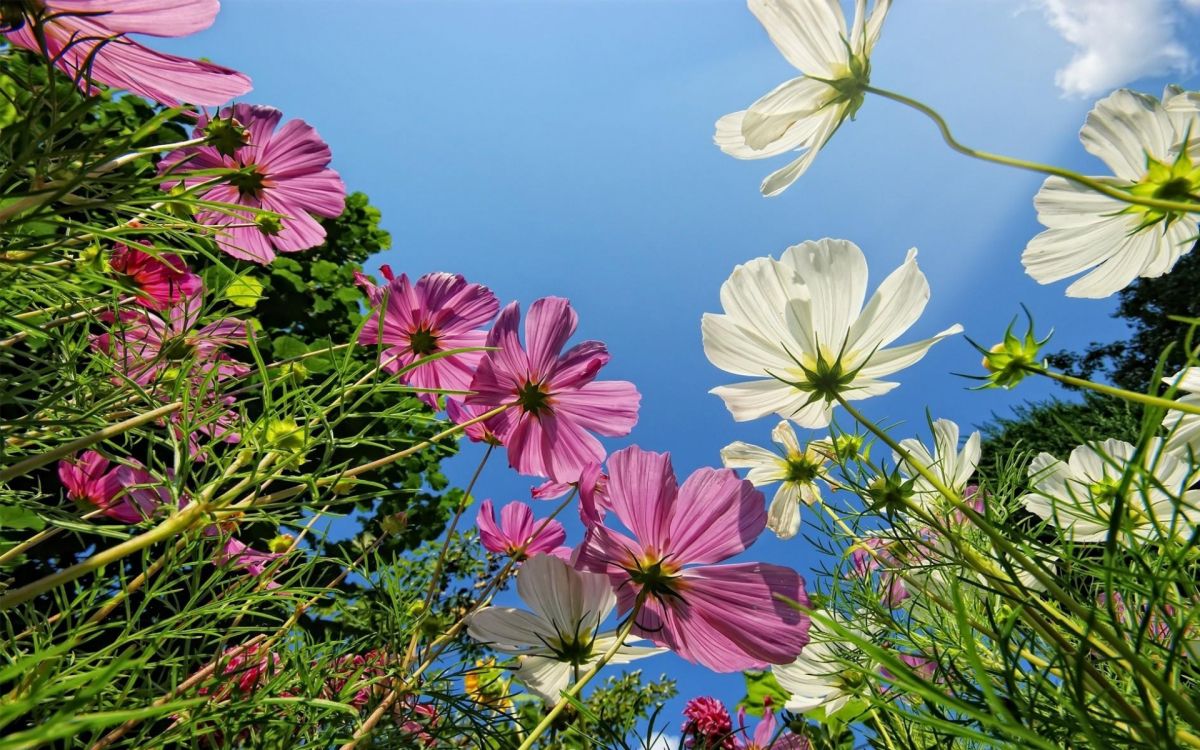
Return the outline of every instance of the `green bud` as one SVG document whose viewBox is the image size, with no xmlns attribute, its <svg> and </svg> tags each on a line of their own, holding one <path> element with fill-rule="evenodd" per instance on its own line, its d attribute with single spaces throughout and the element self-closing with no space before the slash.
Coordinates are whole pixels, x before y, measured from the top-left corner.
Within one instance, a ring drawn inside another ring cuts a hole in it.
<svg viewBox="0 0 1200 750">
<path fill-rule="evenodd" d="M 403 533 L 407 527 L 407 513 L 401 512 L 396 514 L 387 516 L 381 521 L 381 527 L 384 533 L 390 535 L 398 535 Z"/>
<path fill-rule="evenodd" d="M 233 157 L 238 149 L 249 144 L 250 136 L 249 131 L 234 118 L 217 118 L 210 120 L 205 129 L 205 136 L 209 145 L 213 146 L 219 153 L 225 156 Z"/>
<path fill-rule="evenodd" d="M 280 217 L 276 215 L 267 213 L 263 213 L 256 216 L 255 221 L 256 226 L 265 234 L 269 236 L 275 236 L 281 233 L 283 229 Z"/>
<path fill-rule="evenodd" d="M 281 534 L 271 539 L 268 543 L 268 548 L 270 552 L 278 554 L 285 553 L 291 550 L 296 541 L 294 537 L 286 534 Z"/>
<path fill-rule="evenodd" d="M 270 420 L 265 430 L 264 436 L 267 448 L 282 454 L 287 461 L 302 461 L 308 442 L 308 434 L 306 429 L 298 424 L 293 418 Z"/>
<path fill-rule="evenodd" d="M 914 480 L 904 478 L 897 473 L 876 477 L 868 484 L 867 493 L 872 502 L 871 508 L 882 512 L 889 516 L 902 512 L 907 511 L 914 493 L 912 489 Z"/>
<path fill-rule="evenodd" d="M 1016 320 L 1011 323 L 1006 330 L 1003 341 L 996 344 L 983 353 L 982 365 L 990 373 L 986 378 L 988 383 L 986 387 L 997 387 L 1010 389 L 1030 374 L 1030 368 L 1035 369 L 1045 367 L 1045 361 L 1040 356 L 1040 349 L 1050 340 L 1050 335 L 1039 341 L 1034 334 L 1032 317 L 1026 312 L 1029 323 L 1026 333 L 1021 337 L 1014 335 L 1013 330 Z"/>
</svg>

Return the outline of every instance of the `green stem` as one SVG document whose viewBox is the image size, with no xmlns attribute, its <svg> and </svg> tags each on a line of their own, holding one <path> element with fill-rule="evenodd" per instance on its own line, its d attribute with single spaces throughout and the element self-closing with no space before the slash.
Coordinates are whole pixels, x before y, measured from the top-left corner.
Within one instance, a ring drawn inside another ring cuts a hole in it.
<svg viewBox="0 0 1200 750">
<path fill-rule="evenodd" d="M 1078 603 L 1039 565 L 1030 559 L 974 509 L 951 490 L 922 463 L 916 460 L 886 432 L 869 420 L 839 394 L 836 398 L 852 417 L 888 445 L 901 459 L 918 473 L 954 507 L 984 533 L 994 545 L 1035 578 L 1045 590 L 1075 616 L 1087 621 L 1090 611 Z M 1104 649 L 1129 665 L 1130 669 L 1152 686 L 1194 726 L 1200 726 L 1200 712 L 1192 702 L 1180 695 L 1152 669 L 1147 667 L 1130 648 L 1128 643 L 1115 632 L 1098 622 L 1089 628 L 1112 647 Z M 964 558 L 974 569 L 995 581 L 1009 596 L 1019 600 L 1023 595 L 1020 590 L 1013 590 L 992 564 L 979 557 L 974 550 L 955 543 Z M 937 525 L 937 521 L 918 506 L 910 504 L 908 509 L 927 522 Z M 1079 637 L 1097 647 L 1105 645 L 1091 640 L 1088 632 L 1081 633 L 1073 628 Z M 1043 635 L 1050 635 L 1051 627 L 1038 617 L 1033 623 L 1046 631 Z M 1060 621 L 1066 619 L 1064 614 L 1057 613 Z M 1044 607 L 1052 614 L 1057 614 L 1048 607 Z"/>
<path fill-rule="evenodd" d="M 582 690 L 616 654 L 619 649 L 625 645 L 625 640 L 631 632 L 640 609 L 640 604 L 633 608 L 627 621 L 618 632 L 615 641 L 594 665 L 566 690 L 560 699 L 523 741 L 517 750 L 530 750 L 536 741 L 551 725 L 568 704 L 568 698 L 572 699 L 577 697 Z"/>
<path fill-rule="evenodd" d="M 1055 372 L 1044 368 L 1033 366 L 1027 366 L 1022 369 L 1031 373 L 1044 376 L 1066 385 L 1092 390 L 1096 392 L 1140 404 L 1170 410 L 1180 411 L 1191 414 L 1200 415 L 1200 405 L 1164 398 L 1127 390 Z"/>
<path fill-rule="evenodd" d="M 154 421 L 182 408 L 183 402 L 177 401 L 113 425 L 46 452 L 28 458 L 0 471 L 0 484 L 39 468 L 47 464 L 110 438 Z"/>
<path fill-rule="evenodd" d="M 919 101 L 895 92 L 868 86 L 866 91 L 909 107 L 927 116 L 936 124 L 945 143 L 957 152 L 975 158 L 1016 168 L 1060 177 L 1125 203 L 1141 205 L 1172 213 L 1200 213 L 1200 202 L 1182 202 L 1141 197 L 1093 178 L 1059 167 L 978 150 L 964 145 L 954 137 L 945 119 L 935 110 Z"/>
</svg>

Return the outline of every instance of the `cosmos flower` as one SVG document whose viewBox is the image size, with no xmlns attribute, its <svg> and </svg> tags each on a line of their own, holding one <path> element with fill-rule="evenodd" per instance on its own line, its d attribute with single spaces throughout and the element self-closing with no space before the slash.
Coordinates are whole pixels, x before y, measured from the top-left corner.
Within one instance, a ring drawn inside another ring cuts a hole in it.
<svg viewBox="0 0 1200 750">
<path fill-rule="evenodd" d="M 365 345 L 382 344 L 380 363 L 385 372 L 396 373 L 422 359 L 457 349 L 482 348 L 488 334 L 483 328 L 496 314 L 499 308 L 498 300 L 487 287 L 467 282 L 460 274 L 432 273 L 421 277 L 413 285 L 404 273 L 367 293 L 374 307 L 382 305 L 382 309 L 373 309 L 359 334 L 358 343 Z M 402 374 L 402 381 L 420 389 L 462 391 L 468 389 L 484 352 L 480 350 L 439 357 L 422 363 Z M 419 398 L 436 407 L 437 393 L 420 393 Z"/>
<path fill-rule="evenodd" d="M 1200 468 L 1163 449 L 1161 441 L 1153 441 L 1138 465 L 1135 461 L 1135 447 L 1123 441 L 1110 439 L 1102 443 L 1079 446 L 1073 450 L 1065 463 L 1046 453 L 1039 454 L 1029 465 L 1029 475 L 1034 491 L 1020 498 L 1026 509 L 1056 527 L 1061 534 L 1077 542 L 1097 542 L 1107 539 L 1115 508 L 1119 507 L 1121 516 L 1115 523 L 1118 535 L 1128 534 L 1140 542 L 1174 538 L 1187 541 L 1200 521 L 1200 490 L 1189 489 L 1200 479 Z"/>
<path fill-rule="evenodd" d="M 521 560 L 538 553 L 545 553 L 569 560 L 571 549 L 561 545 L 567 537 L 562 524 L 555 520 L 540 520 L 535 518 L 530 507 L 524 503 L 514 501 L 501 508 L 499 525 L 497 524 L 494 510 L 491 500 L 484 500 L 480 506 L 476 521 L 482 544 L 488 551 Z"/>
<path fill-rule="evenodd" d="M 790 247 L 779 260 L 760 258 L 738 266 L 720 289 L 723 314 L 705 313 L 702 324 L 704 350 L 711 363 L 727 372 L 755 379 L 713 389 L 737 421 L 747 421 L 775 413 L 804 427 L 819 428 L 829 424 L 836 395 L 851 402 L 887 393 L 899 384 L 878 379 L 919 362 L 934 343 L 963 329 L 956 324 L 927 340 L 885 349 L 918 320 L 930 297 L 929 284 L 916 263 L 916 250 L 910 250 L 903 265 L 885 279 L 864 307 L 868 270 L 864 253 L 850 241 L 823 239 Z"/>
<path fill-rule="evenodd" d="M 851 574 L 861 579 L 870 579 L 872 575 L 878 572 L 878 581 L 880 589 L 880 600 L 883 605 L 892 608 L 898 607 L 910 594 L 899 572 L 906 563 L 897 557 L 893 550 L 900 545 L 880 536 L 867 536 L 854 546 L 850 552 Z"/>
<path fill-rule="evenodd" d="M 729 469 L 699 468 L 679 487 L 668 454 L 652 453 L 633 446 L 610 456 L 606 496 L 612 512 L 632 533 L 632 537 L 599 524 L 590 526 L 576 562 L 580 568 L 608 574 L 617 590 L 622 615 L 641 603 L 633 631 L 673 650 L 682 657 L 720 672 L 731 672 L 791 661 L 807 641 L 808 617 L 777 597 L 809 606 L 802 577 L 792 569 L 763 563 L 715 564 L 745 551 L 766 527 L 763 495 Z"/>
<path fill-rule="evenodd" d="M 739 707 L 738 711 L 739 729 L 739 734 L 747 739 L 739 741 L 739 750 L 809 750 L 810 746 L 807 738 L 797 735 L 786 729 L 777 736 L 778 726 L 774 711 L 770 707 L 768 697 L 763 716 L 751 734 L 746 726 L 746 712 L 745 707 Z"/>
<path fill-rule="evenodd" d="M 734 469 L 749 469 L 745 478 L 757 487 L 780 483 L 768 509 L 767 525 L 779 538 L 790 539 L 798 532 L 801 522 L 799 508 L 801 504 L 811 505 L 822 500 L 818 479 L 827 479 L 828 452 L 815 442 L 802 448 L 791 424 L 784 420 L 772 432 L 772 439 L 783 450 L 782 454 L 740 441 L 734 442 L 722 449 L 721 454 L 724 467 Z"/>
<path fill-rule="evenodd" d="M 486 339 L 489 350 L 480 363 L 470 389 L 476 393 L 466 398 L 466 404 L 490 409 L 506 405 L 514 405 L 487 422 L 487 426 L 507 448 L 510 467 L 523 474 L 548 477 L 562 483 L 575 483 L 586 466 L 604 461 L 605 449 L 592 432 L 611 437 L 627 435 L 636 423 L 640 396 L 633 384 L 625 381 L 595 381 L 597 374 L 610 358 L 605 345 L 597 341 L 585 341 L 564 352 L 563 348 L 577 327 L 577 317 L 567 300 L 549 296 L 531 304 L 525 323 L 525 346 L 518 337 L 519 306 L 514 302 L 503 309 Z"/>
<path fill-rule="evenodd" d="M 204 302 L 202 294 L 197 294 L 159 312 L 141 309 L 122 311 L 113 321 L 109 331 L 92 339 L 93 348 L 107 354 L 125 376 L 139 385 L 146 386 L 162 379 L 178 377 L 185 370 L 189 379 L 198 383 L 214 375 L 219 380 L 229 377 L 239 377 L 250 372 L 248 367 L 233 360 L 223 350 L 228 347 L 248 345 L 248 332 L 245 322 L 235 318 L 225 318 L 197 327 Z"/>
<path fill-rule="evenodd" d="M 1121 201 L 1055 175 L 1047 179 L 1035 199 L 1039 221 L 1048 228 L 1028 243 L 1021 260 L 1028 274 L 1043 285 L 1088 272 L 1067 287 L 1067 296 L 1103 299 L 1122 289 L 1139 277 L 1158 277 L 1170 271 L 1181 256 L 1191 251 L 1196 241 L 1198 224 L 1196 213 L 1166 211 Z M 1161 101 L 1149 95 L 1122 89 L 1101 100 L 1089 114 L 1080 134 L 1085 149 L 1106 163 L 1114 175 L 1095 179 L 1140 197 L 1176 201 L 1200 201 L 1200 112 L 1195 99 L 1178 89 L 1167 88 Z"/>
<path fill-rule="evenodd" d="M 447 399 L 445 403 L 446 415 L 449 420 L 458 426 L 482 416 L 492 410 L 485 406 L 466 404 L 454 399 Z M 488 426 L 486 421 L 471 424 L 463 428 L 463 433 L 473 442 L 485 443 L 489 445 L 499 447 L 503 445 L 502 441 Z"/>
<path fill-rule="evenodd" d="M 955 493 L 960 500 L 966 497 L 967 485 L 978 465 L 981 454 L 981 434 L 977 431 L 972 433 L 960 451 L 959 446 L 960 427 L 951 420 L 939 419 L 931 424 L 934 440 L 934 448 L 931 452 L 920 440 L 913 438 L 901 440 L 900 444 L 913 462 L 928 469 L 939 479 L 943 486 Z M 913 468 L 913 464 L 894 453 L 893 459 L 905 475 L 912 478 L 913 500 L 928 511 L 946 504 L 940 492 Z"/>
<path fill-rule="evenodd" d="M 149 253 L 136 246 L 117 243 L 114 247 L 109 263 L 112 270 L 126 277 L 139 291 L 135 299 L 136 303 L 160 312 L 202 292 L 203 284 L 199 276 L 191 271 L 184 261 L 175 253 Z"/>
<path fill-rule="evenodd" d="M 1191 460 L 1200 459 L 1200 415 L 1170 409 L 1164 418 L 1162 425 L 1167 432 L 1166 443 L 1167 449 Z M 1193 406 L 1200 406 L 1200 367 L 1189 367 L 1169 378 L 1163 378 L 1166 384 L 1175 386 L 1183 395 L 1178 401 Z"/>
<path fill-rule="evenodd" d="M 224 651 L 217 661 L 218 667 L 214 678 L 219 684 L 214 687 L 203 686 L 197 691 L 202 695 L 208 695 L 214 700 L 223 700 L 232 696 L 244 697 L 260 689 L 271 679 L 278 674 L 282 664 L 282 659 L 278 654 L 266 648 L 263 644 L 253 643 L 247 645 L 232 647 Z"/>
<path fill-rule="evenodd" d="M 169 153 L 159 164 L 159 173 L 168 179 L 161 186 L 168 191 L 181 182 L 189 189 L 212 181 L 211 175 L 194 175 L 191 171 L 222 169 L 238 170 L 230 179 L 198 189 L 195 196 L 203 200 L 256 210 L 217 209 L 199 211 L 197 221 L 217 228 L 216 239 L 219 248 L 233 257 L 262 264 L 270 263 L 277 253 L 299 252 L 324 243 L 325 230 L 313 215 L 329 218 L 342 214 L 346 191 L 340 176 L 328 167 L 332 152 L 315 130 L 303 120 L 291 120 L 278 127 L 283 115 L 279 110 L 260 105 L 238 104 L 220 111 L 220 119 L 234 119 L 245 131 L 249 141 L 224 153 L 213 145 L 193 146 Z M 194 133 L 197 138 L 206 135 L 210 120 L 201 116 Z M 257 213 L 257 209 L 280 215 L 277 221 Z"/>
<path fill-rule="evenodd" d="M 97 452 L 88 450 L 75 457 L 61 460 L 58 464 L 58 475 L 71 500 L 89 503 L 102 511 L 103 515 L 126 524 L 138 523 L 152 516 L 161 509 L 171 507 L 171 497 L 168 489 L 133 459 L 127 459 L 127 463 L 113 464 Z"/>
<path fill-rule="evenodd" d="M 849 31 L 839 0 L 749 0 L 749 7 L 787 61 L 804 74 L 778 86 L 745 109 L 718 119 L 714 141 L 723 152 L 740 159 L 759 159 L 773 157 L 793 150 L 802 152 L 799 157 L 766 178 L 760 189 L 765 196 L 778 195 L 807 170 L 819 152 L 846 119 L 853 118 L 862 104 L 870 76 L 870 55 L 879 37 L 891 0 L 877 0 L 868 15 L 866 0 L 858 0 Z"/>
<path fill-rule="evenodd" d="M 273 561 L 283 556 L 283 553 L 269 552 L 263 552 L 255 549 L 235 538 L 229 536 L 218 551 L 214 561 L 219 566 L 234 568 L 243 571 L 247 576 L 256 577 L 262 575 Z M 267 588 L 277 588 L 278 584 L 268 580 Z"/>
<path fill-rule="evenodd" d="M 590 668 L 614 645 L 617 636 L 612 632 L 600 633 L 599 628 L 617 603 L 607 576 L 576 570 L 558 557 L 538 553 L 526 561 L 517 576 L 517 592 L 532 611 L 488 605 L 468 617 L 467 628 L 470 636 L 497 651 L 521 657 L 516 675 L 527 688 L 548 702 L 556 702 L 571 680 L 573 674 Z M 632 646 L 625 643 L 608 663 L 623 663 L 664 652 L 660 648 Z"/>
<path fill-rule="evenodd" d="M 129 39 L 126 34 L 143 34 L 160 37 L 182 37 L 210 27 L 219 9 L 219 0 L 36 0 L 33 4 L 17 2 L 18 17 L 9 18 L 13 3 L 5 5 L 3 21 L 12 28 L 4 34 L 7 41 L 19 47 L 45 54 L 88 95 L 98 93 L 93 82 L 128 91 L 169 106 L 177 106 L 184 102 L 209 106 L 220 105 L 251 90 L 251 79 L 236 71 L 210 63 L 157 52 Z M 32 29 L 40 16 L 47 47 L 43 50 Z"/>
</svg>

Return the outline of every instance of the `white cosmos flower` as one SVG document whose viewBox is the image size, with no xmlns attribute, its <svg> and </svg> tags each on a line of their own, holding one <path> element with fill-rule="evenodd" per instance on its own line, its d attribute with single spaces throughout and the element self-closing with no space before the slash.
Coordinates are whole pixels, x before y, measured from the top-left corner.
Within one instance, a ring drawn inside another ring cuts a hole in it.
<svg viewBox="0 0 1200 750">
<path fill-rule="evenodd" d="M 761 186 L 762 194 L 776 196 L 803 174 L 846 117 L 853 117 L 861 105 L 870 74 L 869 57 L 879 37 L 891 0 L 877 0 L 868 15 L 866 0 L 856 0 L 854 18 L 848 31 L 840 0 L 748 0 L 749 7 L 786 60 L 805 74 L 780 85 L 745 109 L 718 119 L 714 141 L 722 151 L 739 159 L 761 159 L 792 151 L 802 151 L 800 157 L 768 176 Z"/>
<path fill-rule="evenodd" d="M 899 384 L 878 379 L 918 362 L 935 342 L 963 330 L 957 323 L 930 339 L 892 348 L 885 348 L 916 322 L 929 300 L 929 284 L 917 266 L 915 249 L 910 250 L 903 265 L 887 277 L 864 307 L 867 284 L 867 262 L 860 248 L 846 240 L 823 239 L 790 247 L 779 260 L 760 258 L 736 267 L 719 292 L 724 314 L 705 313 L 702 321 L 703 343 L 707 358 L 721 370 L 755 379 L 713 389 L 737 421 L 753 420 L 773 413 L 807 428 L 822 428 L 830 423 L 835 393 L 850 401 L 887 393 Z"/>
<path fill-rule="evenodd" d="M 1167 442 L 1167 449 L 1195 462 L 1200 462 L 1200 415 L 1171 410 L 1164 416 L 1163 427 L 1168 431 Z M 1164 382 L 1175 387 L 1186 394 L 1178 401 L 1194 406 L 1200 406 L 1200 367 L 1187 368 L 1170 378 L 1164 378 Z"/>
<path fill-rule="evenodd" d="M 912 438 L 901 440 L 900 444 L 913 461 L 931 470 L 944 486 L 956 494 L 960 500 L 964 497 L 967 484 L 977 467 L 981 456 L 981 434 L 976 430 L 959 451 L 960 428 L 955 422 L 944 419 L 933 421 L 934 448 L 932 452 L 918 439 Z M 914 478 L 912 487 L 915 501 L 928 510 L 945 505 L 940 493 L 906 461 L 902 461 L 899 455 L 894 453 L 893 458 L 905 474 Z"/>
<path fill-rule="evenodd" d="M 741 441 L 734 442 L 722 449 L 721 454 L 724 467 L 735 469 L 749 469 L 745 478 L 757 487 L 778 483 L 779 487 L 769 507 L 767 525 L 781 539 L 793 538 L 801 525 L 799 504 L 811 505 L 821 500 L 821 492 L 816 480 L 827 479 L 826 465 L 829 459 L 828 450 L 815 443 L 802 448 L 791 424 L 784 420 L 772 432 L 772 440 L 783 450 L 782 454 Z"/>
<path fill-rule="evenodd" d="M 778 684 L 791 695 L 783 707 L 790 711 L 801 713 L 823 707 L 826 717 L 834 714 L 870 686 L 868 675 L 871 668 L 864 653 L 852 644 L 839 638 L 821 626 L 814 616 L 810 630 L 810 640 L 796 660 L 788 664 L 774 665 L 772 671 Z M 820 612 L 824 616 L 833 618 L 846 625 L 836 613 Z"/>
<path fill-rule="evenodd" d="M 1073 450 L 1066 463 L 1046 453 L 1039 454 L 1030 465 L 1029 472 L 1035 491 L 1021 498 L 1026 509 L 1056 526 L 1061 534 L 1077 542 L 1099 542 L 1107 538 L 1115 501 L 1122 499 L 1122 516 L 1118 530 L 1144 542 L 1173 537 L 1187 540 L 1200 520 L 1200 491 L 1187 489 L 1200 479 L 1200 467 L 1192 467 L 1177 456 L 1164 450 L 1161 441 L 1155 440 L 1146 452 L 1141 467 L 1131 467 L 1135 452 L 1134 445 L 1111 438 L 1100 444 L 1080 446 Z M 1127 470 L 1133 471 L 1127 487 L 1122 493 L 1122 479 Z"/>
<path fill-rule="evenodd" d="M 577 571 L 558 557 L 540 553 L 524 562 L 517 577 L 517 593 L 532 611 L 496 606 L 484 607 L 469 617 L 466 627 L 470 636 L 497 651 L 521 657 L 517 677 L 533 692 L 546 701 L 555 702 L 571 681 L 573 672 L 584 671 L 602 657 L 616 641 L 614 632 L 599 633 L 599 627 L 616 605 L 616 597 L 606 575 Z M 662 648 L 623 645 L 609 663 L 622 663 L 664 652 Z"/>
<path fill-rule="evenodd" d="M 1158 277 L 1170 271 L 1178 259 L 1192 249 L 1197 237 L 1197 214 L 1167 212 L 1120 201 L 1059 177 L 1048 177 L 1035 199 L 1039 221 L 1048 228 L 1030 241 L 1021 259 L 1027 273 L 1043 285 L 1088 271 L 1068 287 L 1066 294 L 1073 297 L 1106 298 L 1140 277 Z M 1101 100 L 1089 114 L 1080 135 L 1086 149 L 1109 165 L 1114 177 L 1095 178 L 1144 198 L 1184 201 L 1200 196 L 1200 98 L 1169 87 L 1161 101 L 1148 95 L 1122 89 Z"/>
</svg>

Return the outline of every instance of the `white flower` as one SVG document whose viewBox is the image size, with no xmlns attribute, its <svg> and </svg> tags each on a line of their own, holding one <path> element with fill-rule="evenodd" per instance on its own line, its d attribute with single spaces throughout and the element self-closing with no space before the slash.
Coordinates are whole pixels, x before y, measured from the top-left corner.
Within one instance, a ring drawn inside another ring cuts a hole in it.
<svg viewBox="0 0 1200 750">
<path fill-rule="evenodd" d="M 1167 431 L 1167 449 L 1189 460 L 1195 461 L 1200 460 L 1200 415 L 1173 410 L 1167 412 L 1162 424 Z M 1170 378 L 1164 378 L 1164 382 L 1186 393 L 1178 402 L 1200 407 L 1200 367 L 1187 368 Z"/>
<path fill-rule="evenodd" d="M 546 701 L 555 702 L 571 681 L 573 672 L 583 671 L 599 660 L 615 642 L 615 633 L 598 633 L 599 627 L 616 605 L 616 597 L 606 575 L 577 571 L 556 556 L 538 554 L 525 561 L 517 577 L 517 593 L 532 611 L 496 606 L 484 607 L 469 617 L 466 627 L 470 636 L 497 651 L 521 657 L 517 677 L 533 692 Z M 666 649 L 623 645 L 609 663 L 626 663 L 635 659 L 662 653 Z"/>
<path fill-rule="evenodd" d="M 826 717 L 836 713 L 869 686 L 868 675 L 869 666 L 863 653 L 852 644 L 841 639 L 821 626 L 814 616 L 810 630 L 810 640 L 796 660 L 788 664 L 772 666 L 772 671 L 778 683 L 791 696 L 783 706 L 790 711 L 802 713 L 823 707 Z M 818 612 L 823 616 L 842 621 L 836 613 Z"/>
<path fill-rule="evenodd" d="M 795 536 L 801 524 L 799 504 L 811 505 L 821 500 L 821 494 L 817 479 L 828 479 L 825 466 L 828 461 L 828 449 L 822 450 L 815 442 L 802 449 L 791 423 L 784 420 L 772 432 L 772 440 L 783 449 L 782 455 L 767 449 L 740 441 L 734 442 L 722 449 L 721 454 L 724 467 L 735 469 L 749 469 L 745 478 L 757 487 L 776 483 L 780 485 L 769 507 L 767 525 L 779 538 L 789 539 Z"/>
<path fill-rule="evenodd" d="M 1048 177 L 1035 199 L 1039 221 L 1048 228 L 1030 241 L 1021 259 L 1027 271 L 1038 283 L 1047 284 L 1091 270 L 1068 287 L 1068 297 L 1106 298 L 1140 277 L 1158 277 L 1170 271 L 1178 259 L 1192 249 L 1197 237 L 1197 214 L 1167 212 L 1120 201 L 1059 177 Z M 1200 99 L 1169 87 L 1162 100 L 1122 88 L 1099 102 L 1088 116 L 1080 135 L 1086 149 L 1111 167 L 1114 177 L 1096 178 L 1140 197 L 1177 201 L 1197 200 L 1200 190 Z"/>
<path fill-rule="evenodd" d="M 1021 497 L 1026 509 L 1056 526 L 1063 535 L 1077 542 L 1095 542 L 1107 539 L 1115 502 L 1120 499 L 1123 512 L 1117 530 L 1144 541 L 1175 537 L 1186 540 L 1200 521 L 1200 491 L 1187 489 L 1200 477 L 1200 468 L 1193 468 L 1173 454 L 1162 450 L 1162 443 L 1156 440 L 1147 450 L 1141 467 L 1131 466 L 1136 448 L 1125 442 L 1109 438 L 1101 444 L 1076 447 L 1065 463 L 1046 453 L 1038 454 L 1028 470 L 1036 491 Z M 1127 471 L 1132 474 L 1124 491 L 1120 488 Z"/>
<path fill-rule="evenodd" d="M 804 152 L 799 158 L 768 176 L 761 186 L 762 194 L 776 196 L 804 173 L 827 141 L 847 117 L 853 117 L 861 105 L 870 74 L 870 58 L 892 0 L 877 0 L 868 15 L 866 0 L 856 0 L 855 15 L 849 32 L 839 0 L 749 0 L 749 7 L 786 60 L 805 74 L 782 84 L 752 104 L 747 110 L 731 113 L 717 121 L 714 141 L 725 153 L 740 159 L 757 159 L 771 157 L 793 150 Z"/>
<path fill-rule="evenodd" d="M 981 434 L 977 431 L 972 433 L 960 452 L 959 447 L 960 428 L 955 422 L 939 418 L 931 425 L 934 436 L 934 449 L 932 454 L 920 440 L 912 438 L 901 440 L 900 444 L 913 461 L 927 468 L 949 489 L 961 500 L 965 495 L 967 483 L 977 468 L 981 454 Z M 943 504 L 940 493 L 906 461 L 902 461 L 899 455 L 894 453 L 893 458 L 908 476 L 914 476 L 912 488 L 914 499 L 926 509 L 931 509 Z"/>
<path fill-rule="evenodd" d="M 918 362 L 935 342 L 963 330 L 957 323 L 929 340 L 884 349 L 915 323 L 929 300 L 929 286 L 916 261 L 916 250 L 910 250 L 903 265 L 886 278 L 864 307 L 867 279 L 867 261 L 858 246 L 846 240 L 825 239 L 790 247 L 779 260 L 760 258 L 736 267 L 719 292 L 724 314 L 705 314 L 702 323 L 704 353 L 717 368 L 756 379 L 713 389 L 737 421 L 757 419 L 773 412 L 804 427 L 817 428 L 830 424 L 834 395 L 857 401 L 888 392 L 899 384 L 878 379 Z"/>
</svg>

